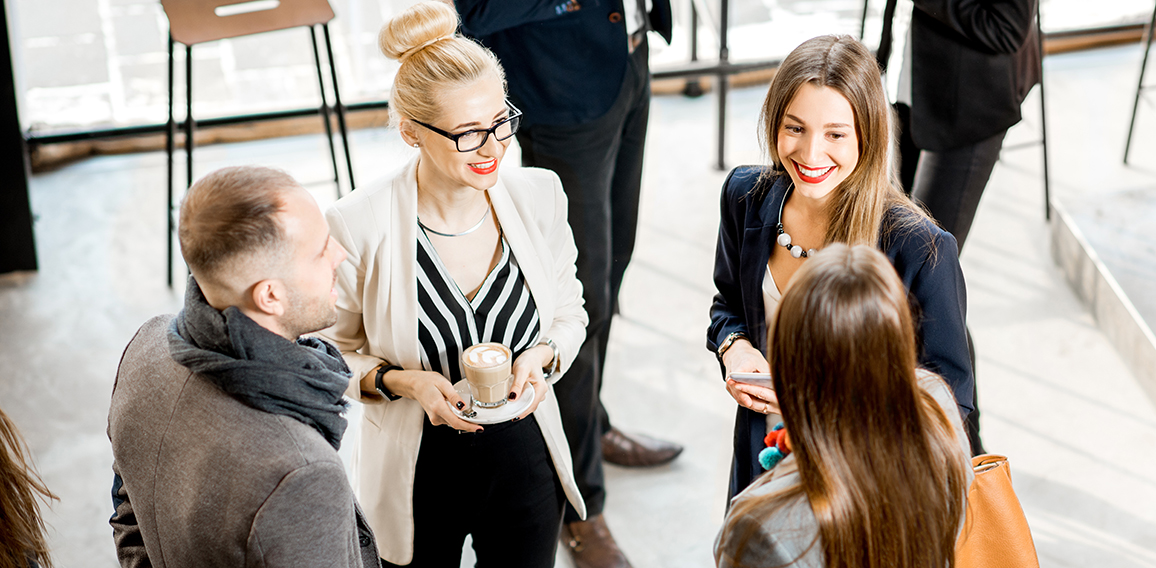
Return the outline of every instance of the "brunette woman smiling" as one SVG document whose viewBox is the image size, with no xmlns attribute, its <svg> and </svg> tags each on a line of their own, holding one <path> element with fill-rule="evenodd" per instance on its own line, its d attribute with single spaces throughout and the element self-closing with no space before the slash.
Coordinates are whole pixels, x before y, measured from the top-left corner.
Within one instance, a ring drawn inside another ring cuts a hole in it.
<svg viewBox="0 0 1156 568">
<path fill-rule="evenodd" d="M 506 101 L 502 68 L 490 51 L 456 34 L 457 14 L 443 2 L 418 3 L 389 21 L 379 34 L 384 54 L 401 62 L 390 98 L 392 115 L 403 140 L 416 149 L 414 159 L 389 178 L 359 189 L 337 202 L 327 215 L 333 235 L 349 253 L 349 261 L 338 270 L 338 323 L 322 333 L 341 349 L 354 375 L 347 394 L 365 403 L 361 443 L 356 456 L 358 495 L 376 535 L 384 565 L 459 567 L 464 538 L 471 534 L 479 565 L 537 567 L 553 565 L 566 498 L 584 516 L 585 507 L 575 485 L 569 451 L 551 384 L 561 378 L 583 341 L 587 319 L 574 266 L 577 253 L 567 220 L 567 202 L 558 177 L 549 171 L 500 165 L 519 123 L 520 112 Z M 502 343 L 513 353 L 512 383 L 505 406 L 473 412 L 468 406 L 461 355 L 467 347 L 484 342 Z"/>
<path fill-rule="evenodd" d="M 769 422 L 777 422 L 778 404 L 773 389 L 731 381 L 732 373 L 768 373 L 771 368 L 765 356 L 768 322 L 795 273 L 819 250 L 833 243 L 876 246 L 887 255 L 919 310 L 916 318 L 919 365 L 944 377 L 954 392 L 961 417 L 972 411 L 972 373 L 964 325 L 966 309 L 965 287 L 954 237 L 941 229 L 893 183 L 888 157 L 891 140 L 890 108 L 884 96 L 877 62 L 864 45 L 848 36 L 821 36 L 800 44 L 783 62 L 769 89 L 761 114 L 763 141 L 771 156 L 771 167 L 740 166 L 731 172 L 722 191 L 721 216 L 714 275 L 717 292 L 712 306 L 706 346 L 717 354 L 726 377 L 726 388 L 738 404 L 730 494 L 737 494 L 764 470 L 757 460 Z"/>
</svg>

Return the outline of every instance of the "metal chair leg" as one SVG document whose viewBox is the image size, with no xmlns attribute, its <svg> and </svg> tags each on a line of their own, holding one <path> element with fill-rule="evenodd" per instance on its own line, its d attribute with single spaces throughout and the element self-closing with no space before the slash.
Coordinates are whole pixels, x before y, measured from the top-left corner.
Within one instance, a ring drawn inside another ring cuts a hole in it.
<svg viewBox="0 0 1156 568">
<path fill-rule="evenodd" d="M 174 189 L 173 185 L 176 124 L 174 118 L 175 74 L 175 66 L 174 41 L 170 33 L 168 41 L 168 117 L 166 128 L 166 138 L 165 142 L 166 154 L 167 205 L 166 214 L 167 221 L 166 258 L 166 272 L 167 284 L 171 290 L 173 286 L 173 260 L 174 209 L 173 205 Z"/>
<path fill-rule="evenodd" d="M 1144 55 L 1142 61 L 1135 98 L 1126 141 L 1124 156 L 1124 164 L 1127 164 L 1136 120 L 1141 93 L 1144 88 L 1144 80 L 1147 62 L 1150 52 L 1154 34 L 1156 34 L 1156 8 L 1154 8 L 1152 16 L 1145 30 L 1144 40 L 1145 48 Z"/>
<path fill-rule="evenodd" d="M 194 134 L 195 122 L 193 116 L 193 69 L 192 46 L 186 46 L 186 108 L 185 135 L 186 157 L 187 181 L 186 189 L 192 185 L 194 181 L 193 158 L 193 153 L 195 145 Z"/>
<path fill-rule="evenodd" d="M 323 69 L 321 62 L 315 26 L 310 26 L 309 29 L 311 37 L 314 57 L 319 85 L 319 91 L 321 98 L 320 112 L 323 120 L 326 137 L 330 152 L 337 197 L 341 198 L 341 194 L 339 170 L 337 162 L 335 142 L 334 143 L 330 114 L 330 109 L 325 90 Z"/>
<path fill-rule="evenodd" d="M 1043 34 L 1041 25 L 1039 3 L 1036 4 L 1036 22 L 1038 47 L 1040 55 L 1040 92 L 1042 147 L 1044 191 L 1045 220 L 1050 221 L 1050 190 L 1048 160 L 1048 147 L 1045 87 L 1045 82 L 1043 62 L 1044 57 L 1043 40 Z"/>
<path fill-rule="evenodd" d="M 729 76 L 724 72 L 720 72 L 716 77 L 717 90 L 718 120 L 717 137 L 717 158 L 716 165 L 717 169 L 723 171 L 727 170 L 725 157 L 726 135 L 726 110 L 729 87 Z M 729 14 L 729 0 L 722 0 L 720 6 L 719 29 L 719 60 L 721 66 L 729 62 L 728 30 Z"/>
<path fill-rule="evenodd" d="M 870 0 L 864 0 L 863 5 L 860 24 L 858 40 L 863 41 L 865 34 L 865 27 L 868 11 Z"/>
<path fill-rule="evenodd" d="M 322 23 L 323 34 L 325 42 L 334 93 L 335 102 L 334 105 L 337 117 L 339 130 L 341 134 L 348 172 L 351 192 L 356 188 L 346 125 L 344 107 L 341 101 L 336 69 L 336 63 L 333 53 L 328 25 Z"/>
</svg>

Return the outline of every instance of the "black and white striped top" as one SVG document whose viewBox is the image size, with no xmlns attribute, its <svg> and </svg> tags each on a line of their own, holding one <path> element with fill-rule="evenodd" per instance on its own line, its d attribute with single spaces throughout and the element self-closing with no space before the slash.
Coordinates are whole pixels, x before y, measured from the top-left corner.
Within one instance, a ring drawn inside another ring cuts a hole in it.
<svg viewBox="0 0 1156 568">
<path fill-rule="evenodd" d="M 438 372 L 454 383 L 464 378 L 461 361 L 461 351 L 477 343 L 498 342 L 509 347 L 516 358 L 521 352 L 537 344 L 540 331 L 540 322 L 536 305 L 516 261 L 503 235 L 500 240 L 502 250 L 500 260 L 487 276 L 472 300 L 467 299 L 451 277 L 424 231 L 419 231 L 417 252 L 419 317 L 418 334 L 422 352 L 423 370 Z"/>
</svg>

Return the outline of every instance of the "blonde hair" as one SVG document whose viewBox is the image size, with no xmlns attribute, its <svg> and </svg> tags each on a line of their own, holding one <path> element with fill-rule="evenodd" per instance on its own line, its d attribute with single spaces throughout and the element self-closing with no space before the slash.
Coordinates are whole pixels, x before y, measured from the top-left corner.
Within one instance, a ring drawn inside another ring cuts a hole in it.
<svg viewBox="0 0 1156 568">
<path fill-rule="evenodd" d="M 391 90 L 390 100 L 391 118 L 395 127 L 403 117 L 432 124 L 440 116 L 441 110 L 438 104 L 442 94 L 449 90 L 466 86 L 490 77 L 498 78 L 505 90 L 505 73 L 494 54 L 479 44 L 456 33 L 459 17 L 453 8 L 442 2 L 427 1 L 413 5 L 387 22 L 378 33 L 379 47 L 384 55 L 401 63 Z"/>
<path fill-rule="evenodd" d="M 731 551 L 740 567 L 753 531 L 743 519 L 760 521 L 805 497 L 818 523 L 818 541 L 810 544 L 821 548 L 826 566 L 849 568 L 910 568 L 954 566 L 954 543 L 963 513 L 967 479 L 966 460 L 948 416 L 931 395 L 918 385 L 914 324 L 904 286 L 886 256 L 869 245 L 850 247 L 837 243 L 823 249 L 800 268 L 784 292 L 767 343 L 773 381 L 798 467 L 799 484 L 741 502 L 730 513 L 724 530 L 738 536 Z"/>
<path fill-rule="evenodd" d="M 874 56 L 862 43 L 847 35 L 825 35 L 808 40 L 793 50 L 783 62 L 775 76 L 765 99 L 760 119 L 765 143 L 774 165 L 773 175 L 781 175 L 786 171 L 777 150 L 777 142 L 787 108 L 801 87 L 807 83 L 836 90 L 849 102 L 854 115 L 856 135 L 859 145 L 859 158 L 854 171 L 835 189 L 829 208 L 830 219 L 824 244 L 834 243 L 878 245 L 882 233 L 902 228 L 910 229 L 929 217 L 898 188 L 889 168 L 888 150 L 891 139 L 890 109 L 883 91 L 879 68 Z M 906 213 L 896 220 L 897 226 L 883 227 L 885 213 L 896 208 Z"/>
<path fill-rule="evenodd" d="M 0 568 L 17 568 L 27 566 L 29 559 L 33 559 L 42 566 L 51 567 L 52 563 L 45 533 L 46 527 L 37 502 L 58 499 L 46 486 L 32 465 L 30 452 L 12 420 L 0 408 L 0 521 Z"/>
</svg>

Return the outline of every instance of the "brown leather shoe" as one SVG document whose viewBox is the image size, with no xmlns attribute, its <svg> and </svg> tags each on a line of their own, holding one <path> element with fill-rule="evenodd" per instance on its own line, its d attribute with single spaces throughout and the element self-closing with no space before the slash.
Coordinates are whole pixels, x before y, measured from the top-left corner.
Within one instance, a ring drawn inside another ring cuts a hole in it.
<svg viewBox="0 0 1156 568">
<path fill-rule="evenodd" d="M 600 514 L 586 520 L 565 524 L 562 533 L 563 544 L 569 549 L 576 568 L 632 568 L 630 564 L 616 543 L 608 528 L 602 515 Z"/>
<path fill-rule="evenodd" d="M 601 439 L 603 460 L 616 465 L 628 467 L 644 467 L 662 465 L 672 461 L 685 449 L 681 445 L 638 434 L 627 434 L 611 426 L 611 429 L 603 434 Z"/>
</svg>

